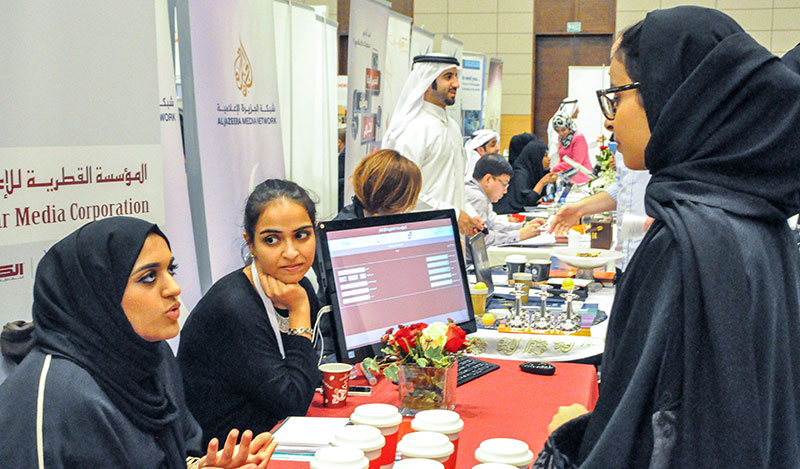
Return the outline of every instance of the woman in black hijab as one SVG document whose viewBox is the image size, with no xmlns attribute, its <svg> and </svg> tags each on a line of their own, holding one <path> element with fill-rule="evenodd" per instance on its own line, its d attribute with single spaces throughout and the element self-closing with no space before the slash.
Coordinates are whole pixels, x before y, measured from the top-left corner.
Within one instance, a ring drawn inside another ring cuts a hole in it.
<svg viewBox="0 0 800 469">
<path fill-rule="evenodd" d="M 209 454 L 201 458 L 201 429 L 184 405 L 183 388 L 177 364 L 165 340 L 178 335 L 179 289 L 173 278 L 175 266 L 166 238 L 156 225 L 135 218 L 117 217 L 89 223 L 55 244 L 40 261 L 35 276 L 33 313 L 37 345 L 0 387 L 0 423 L 4 436 L 0 454 L 3 467 L 48 467 L 125 467 L 148 468 L 239 467 L 247 463 L 249 467 L 265 467 L 273 450 L 269 433 L 254 438 L 249 430 L 243 434 L 240 448 L 233 455 L 238 433 L 229 435 L 223 451 L 217 452 L 218 442 L 208 445 Z"/>
<path fill-rule="evenodd" d="M 533 206 L 537 205 L 546 184 L 557 180 L 557 175 L 549 172 L 549 158 L 547 154 L 547 145 L 530 132 L 513 136 L 509 146 L 509 161 L 512 165 L 513 171 L 509 184 L 507 193 L 497 202 L 493 204 L 494 212 L 501 214 L 508 214 L 524 211 L 526 206 Z"/>
<path fill-rule="evenodd" d="M 553 432 L 534 467 L 800 467 L 800 349 L 793 344 L 800 335 L 798 252 L 785 219 L 800 210 L 800 160 L 794 151 L 800 147 L 800 77 L 746 34 L 732 19 L 718 11 L 691 6 L 650 12 L 642 22 L 624 32 L 610 67 L 612 91 L 606 90 L 606 126 L 614 131 L 627 167 L 652 172 L 645 198 L 647 214 L 656 219 L 631 261 L 617 293 L 610 317 L 599 398 L 593 413 L 571 420 Z M 765 119 L 779 111 L 780 119 Z M 753 173 L 752 164 L 759 164 L 760 171 Z"/>
</svg>

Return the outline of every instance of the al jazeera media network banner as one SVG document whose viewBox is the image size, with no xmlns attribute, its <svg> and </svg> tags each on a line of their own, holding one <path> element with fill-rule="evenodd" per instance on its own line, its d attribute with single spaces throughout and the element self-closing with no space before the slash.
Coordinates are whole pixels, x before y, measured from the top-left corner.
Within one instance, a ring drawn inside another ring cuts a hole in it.
<svg viewBox="0 0 800 469">
<path fill-rule="evenodd" d="M 183 0 L 178 3 L 179 31 L 181 35 L 181 65 L 185 119 L 184 123 L 189 183 L 198 262 L 202 288 L 208 288 L 213 282 L 241 265 L 243 241 L 243 211 L 247 197 L 255 185 L 268 178 L 283 178 L 284 169 L 275 60 L 273 5 L 272 1 L 242 0 L 221 2 L 213 0 Z"/>
<path fill-rule="evenodd" d="M 483 125 L 483 112 L 484 78 L 486 67 L 486 57 L 482 54 L 470 52 L 463 52 L 463 58 L 459 92 L 462 96 L 462 132 L 464 136 L 468 136 L 477 130 L 481 129 Z"/>
<path fill-rule="evenodd" d="M 0 6 L 4 27 L 0 29 L 0 60 L 3 65 L 4 84 L 0 112 L 0 294 L 0 323 L 31 318 L 32 290 L 36 266 L 51 244 L 88 222 L 116 215 L 129 215 L 164 224 L 161 135 L 156 108 L 159 98 L 156 51 L 154 2 L 108 2 L 104 0 L 89 0 L 81 2 L 3 2 Z M 85 47 L 100 43 L 103 47 Z"/>
<path fill-rule="evenodd" d="M 348 96 L 345 175 L 350 175 L 359 161 L 368 154 L 380 148 L 381 140 L 385 130 L 386 118 L 383 107 L 384 69 L 386 57 L 387 25 L 391 7 L 385 2 L 377 0 L 350 0 L 350 10 L 348 48 Z M 345 184 L 345 204 L 353 194 L 351 184 Z"/>
</svg>

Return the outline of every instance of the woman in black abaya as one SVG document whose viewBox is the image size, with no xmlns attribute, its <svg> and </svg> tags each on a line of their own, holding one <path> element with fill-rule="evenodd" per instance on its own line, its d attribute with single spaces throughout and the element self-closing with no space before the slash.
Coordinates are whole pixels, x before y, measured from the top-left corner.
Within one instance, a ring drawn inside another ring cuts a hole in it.
<svg viewBox="0 0 800 469">
<path fill-rule="evenodd" d="M 33 315 L 37 345 L 0 387 L 0 427 L 3 431 L 3 444 L 0 448 L 0 466 L 12 468 L 48 467 L 69 468 L 167 468 L 234 467 L 265 468 L 275 447 L 268 432 L 253 439 L 252 431 L 244 431 L 239 448 L 234 453 L 238 432 L 230 433 L 221 452 L 216 439 L 208 445 L 208 454 L 202 457 L 200 427 L 185 406 L 181 379 L 176 360 L 165 340 L 177 336 L 180 288 L 173 279 L 175 265 L 166 238 L 156 225 L 130 217 L 115 217 L 86 224 L 50 248 L 38 265 L 34 289 Z"/>
<path fill-rule="evenodd" d="M 718 11 L 692 6 L 650 12 L 644 21 L 624 32 L 610 69 L 612 89 L 605 90 L 607 127 L 614 132 L 628 168 L 647 169 L 653 174 L 645 195 L 647 214 L 656 219 L 635 254 L 620 285 L 610 317 L 599 399 L 593 413 L 569 421 L 552 433 L 534 467 L 727 467 L 800 468 L 800 349 L 792 344 L 800 334 L 798 252 L 785 220 L 800 210 L 800 131 L 800 77 L 752 39 L 732 19 Z M 762 169 L 754 174 L 751 169 L 754 162 Z M 778 111 L 780 119 L 764 119 Z"/>
<path fill-rule="evenodd" d="M 512 137 L 509 147 L 509 161 L 512 165 L 513 171 L 506 194 L 497 202 L 493 204 L 493 208 L 496 213 L 503 214 L 515 213 L 524 211 L 526 206 L 536 206 L 546 185 L 556 181 L 558 175 L 549 172 L 550 161 L 547 155 L 548 146 L 531 133 L 524 133 Z"/>
</svg>

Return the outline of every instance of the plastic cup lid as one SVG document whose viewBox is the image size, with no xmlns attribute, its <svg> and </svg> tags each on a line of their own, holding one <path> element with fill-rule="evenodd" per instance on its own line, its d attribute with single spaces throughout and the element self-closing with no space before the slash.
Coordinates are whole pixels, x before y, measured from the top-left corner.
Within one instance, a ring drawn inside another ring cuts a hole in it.
<svg viewBox="0 0 800 469">
<path fill-rule="evenodd" d="M 514 254 L 506 256 L 505 261 L 507 263 L 511 262 L 516 263 L 523 263 L 527 262 L 527 258 L 525 255 L 519 254 Z"/>
<path fill-rule="evenodd" d="M 315 453 L 313 458 L 310 463 L 310 469 L 367 469 L 369 465 L 369 461 L 365 456 L 363 451 L 359 449 L 351 447 L 337 447 L 325 447 L 320 449 Z"/>
<path fill-rule="evenodd" d="M 406 459 L 402 459 L 394 463 L 393 469 L 444 469 L 444 465 L 437 461 L 429 459 L 419 458 L 408 458 Z"/>
<path fill-rule="evenodd" d="M 341 446 L 354 447 L 360 449 L 365 453 L 377 450 L 381 448 L 385 445 L 385 439 L 378 428 L 372 426 L 362 425 L 347 425 L 338 430 L 335 434 L 331 442 L 334 446 Z"/>
<path fill-rule="evenodd" d="M 496 438 L 483 441 L 475 451 L 475 458 L 481 462 L 490 462 L 503 463 L 515 466 L 529 464 L 533 459 L 533 454 L 529 449 L 527 444 L 519 440 L 506 438 Z"/>
<path fill-rule="evenodd" d="M 365 404 L 356 407 L 350 417 L 351 422 L 357 424 L 373 426 L 378 428 L 399 425 L 402 421 L 402 417 L 396 407 L 389 404 L 375 403 Z"/>
<path fill-rule="evenodd" d="M 428 458 L 435 459 L 447 457 L 454 452 L 454 446 L 447 436 L 441 433 L 422 431 L 420 432 L 407 433 L 397 445 L 397 450 L 405 456 L 420 458 Z"/>
<path fill-rule="evenodd" d="M 464 423 L 459 414 L 453 411 L 437 409 L 438 410 L 426 410 L 417 413 L 411 423 L 411 428 L 417 431 L 429 431 L 447 434 L 460 432 L 464 427 Z"/>
</svg>

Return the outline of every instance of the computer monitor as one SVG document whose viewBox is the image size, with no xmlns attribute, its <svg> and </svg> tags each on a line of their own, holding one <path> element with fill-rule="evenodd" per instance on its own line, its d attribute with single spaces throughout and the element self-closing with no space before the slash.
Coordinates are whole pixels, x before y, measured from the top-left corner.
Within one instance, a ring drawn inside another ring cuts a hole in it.
<svg viewBox="0 0 800 469">
<path fill-rule="evenodd" d="M 319 223 L 319 235 L 328 295 L 333 308 L 332 322 L 336 332 L 337 354 L 340 360 L 355 363 L 366 357 L 379 355 L 383 346 L 381 339 L 388 329 L 419 322 L 453 321 L 469 333 L 476 330 L 455 213 L 452 209 Z"/>
<path fill-rule="evenodd" d="M 471 257 L 476 278 L 476 281 L 485 283 L 487 287 L 487 301 L 491 298 L 494 292 L 494 287 L 492 275 L 492 267 L 488 257 L 488 253 L 485 243 L 485 235 L 481 232 L 468 239 L 467 248 L 471 253 Z"/>
</svg>

